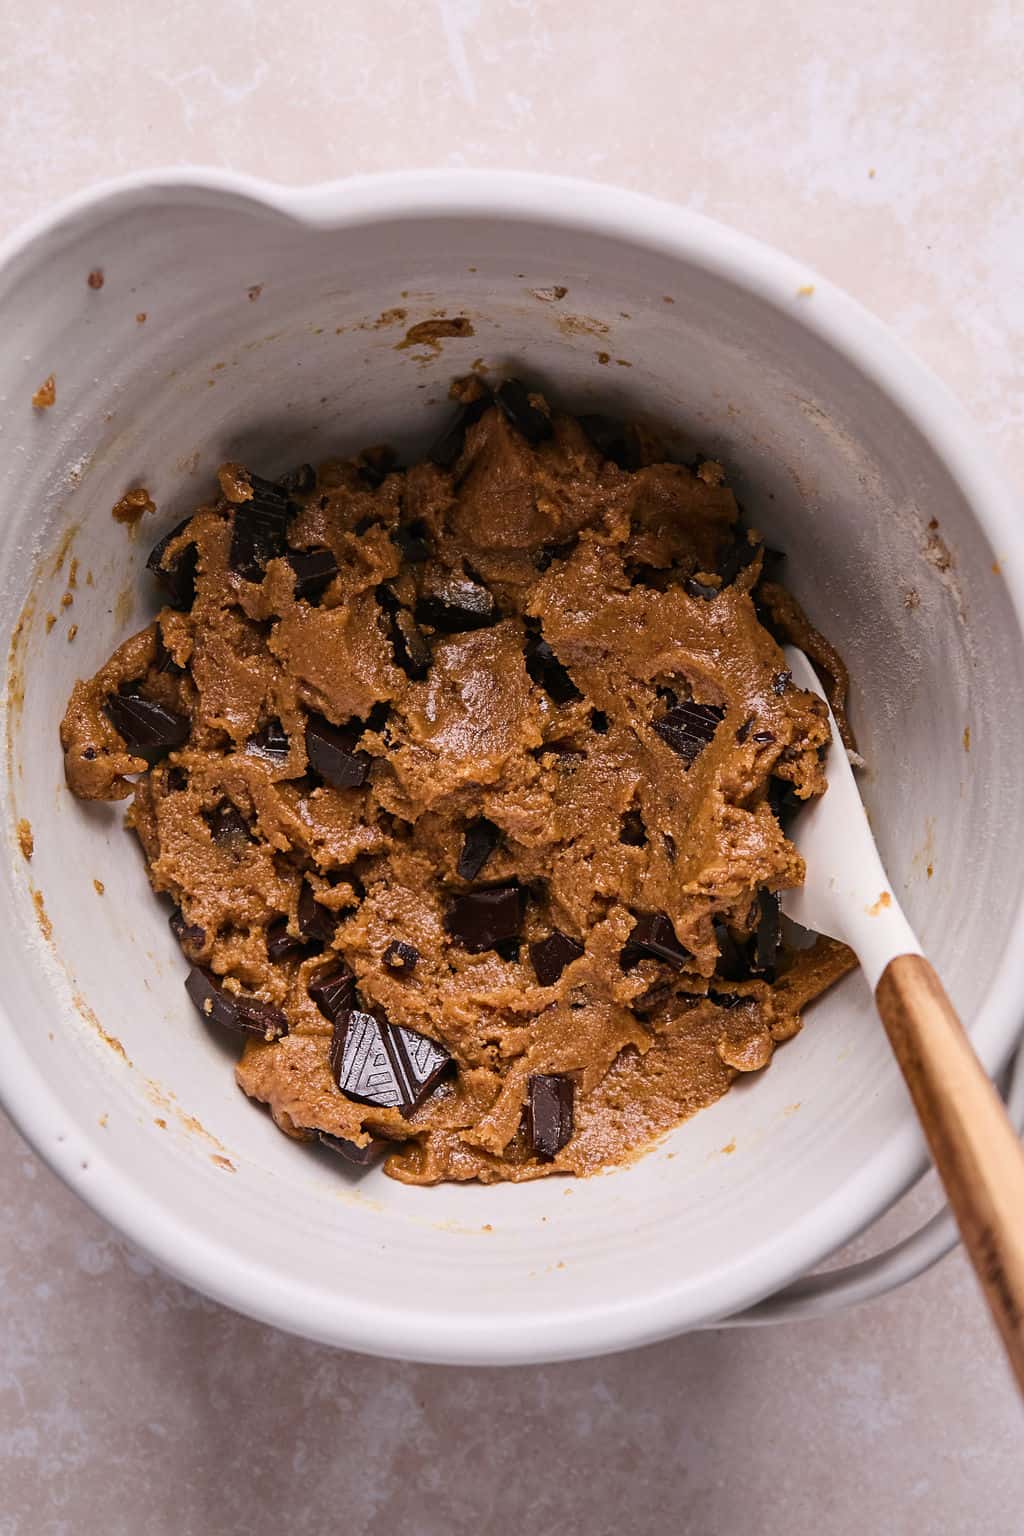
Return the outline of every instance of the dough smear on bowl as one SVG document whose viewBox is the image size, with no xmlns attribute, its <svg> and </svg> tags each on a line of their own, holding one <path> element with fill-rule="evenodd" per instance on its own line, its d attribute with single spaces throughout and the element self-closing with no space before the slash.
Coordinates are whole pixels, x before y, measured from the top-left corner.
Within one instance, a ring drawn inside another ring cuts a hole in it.
<svg viewBox="0 0 1024 1536">
<path fill-rule="evenodd" d="M 584 1174 L 627 1158 L 725 1092 L 738 1073 L 764 1069 L 778 1043 L 798 1031 L 803 1008 L 855 963 L 847 948 L 824 938 L 799 951 L 781 945 L 777 891 L 801 882 L 804 864 L 782 829 L 791 810 L 827 788 L 821 760 L 830 732 L 822 702 L 792 686 L 772 627 L 806 623 L 775 584 L 761 596 L 765 548 L 740 519 L 720 466 L 671 464 L 647 432 L 556 414 L 513 380 L 491 394 L 475 379 L 458 387 L 460 417 L 426 461 L 397 470 L 380 451 L 266 480 L 236 464 L 221 468 L 219 494 L 159 542 L 149 562 L 167 601 L 155 623 L 122 643 L 92 680 L 76 684 L 60 731 L 69 786 L 84 799 L 134 798 L 128 815 L 190 967 L 187 990 L 209 1027 L 236 1030 L 244 1046 L 236 1077 L 289 1136 L 323 1140 L 356 1164 L 386 1150 L 386 1172 L 407 1182 L 524 1180 L 555 1172 Z"/>
</svg>

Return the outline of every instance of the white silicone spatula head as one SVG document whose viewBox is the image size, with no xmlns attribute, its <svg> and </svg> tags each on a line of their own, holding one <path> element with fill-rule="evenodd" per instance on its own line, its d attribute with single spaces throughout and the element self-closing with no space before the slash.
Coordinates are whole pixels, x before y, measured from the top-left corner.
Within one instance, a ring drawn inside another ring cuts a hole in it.
<svg viewBox="0 0 1024 1536">
<path fill-rule="evenodd" d="M 897 955 L 922 954 L 918 940 L 902 912 L 880 860 L 852 770 L 834 717 L 829 709 L 832 739 L 826 762 L 829 789 L 824 797 L 808 804 L 797 816 L 790 834 L 807 863 L 804 886 L 781 893 L 784 914 L 803 926 L 846 942 L 856 953 L 873 991 L 888 962 Z M 795 686 L 824 695 L 822 685 L 804 653 L 791 646 L 784 649 Z"/>
</svg>

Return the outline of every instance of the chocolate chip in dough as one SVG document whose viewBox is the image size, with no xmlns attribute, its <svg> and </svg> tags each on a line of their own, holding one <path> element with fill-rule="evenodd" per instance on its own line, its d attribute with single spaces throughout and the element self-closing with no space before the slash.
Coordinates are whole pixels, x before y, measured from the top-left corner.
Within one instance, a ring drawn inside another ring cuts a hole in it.
<svg viewBox="0 0 1024 1536">
<path fill-rule="evenodd" d="M 279 477 L 278 483 L 280 487 L 288 496 L 295 495 L 309 495 L 316 488 L 317 476 L 314 467 L 308 463 L 303 463 L 286 472 Z"/>
<path fill-rule="evenodd" d="M 309 984 L 308 991 L 310 997 L 329 1021 L 335 1023 L 352 1007 L 355 997 L 355 978 L 350 968 L 342 960 L 338 963 L 318 973 Z"/>
<path fill-rule="evenodd" d="M 645 826 L 641 814 L 637 811 L 631 811 L 624 812 L 620 819 L 620 828 L 619 841 L 625 845 L 639 847 L 646 845 L 648 840 Z"/>
<path fill-rule="evenodd" d="M 338 924 L 338 915 L 318 902 L 312 888 L 307 881 L 303 881 L 297 905 L 297 925 L 304 939 L 308 941 L 330 944 Z"/>
<path fill-rule="evenodd" d="M 405 975 L 411 974 L 419 959 L 419 950 L 413 945 L 401 940 L 392 940 L 387 946 L 382 955 L 382 964 L 388 969 L 398 974 Z"/>
<path fill-rule="evenodd" d="M 269 1041 L 277 1039 L 289 1032 L 287 1020 L 282 1010 L 258 998 L 226 991 L 221 982 L 208 971 L 195 967 L 187 976 L 185 984 L 188 995 L 204 1018 L 234 1031 L 252 1035 Z"/>
<path fill-rule="evenodd" d="M 355 1167 L 366 1168 L 376 1162 L 386 1149 L 388 1142 L 379 1138 L 372 1139 L 363 1145 L 323 1132 L 317 1132 L 317 1137 L 321 1143 Z"/>
<path fill-rule="evenodd" d="M 691 765 L 713 739 L 718 726 L 724 717 L 726 710 L 720 706 L 684 701 L 673 706 L 659 719 L 653 722 L 653 729 L 669 747 Z"/>
<path fill-rule="evenodd" d="M 784 696 L 792 680 L 792 675 L 790 671 L 786 670 L 775 674 L 772 681 L 772 691 L 778 697 Z"/>
<path fill-rule="evenodd" d="M 250 473 L 249 478 L 253 493 L 250 500 L 236 504 L 233 510 L 229 565 L 233 571 L 251 581 L 262 581 L 268 561 L 286 554 L 288 521 L 297 509 L 281 487 Z"/>
<path fill-rule="evenodd" d="M 787 828 L 795 815 L 805 803 L 797 795 L 792 783 L 772 775 L 769 780 L 766 798 L 770 808 L 783 830 Z"/>
<path fill-rule="evenodd" d="M 442 1046 L 427 1037 L 366 1012 L 351 1009 L 335 1023 L 330 1056 L 332 1074 L 341 1092 L 355 1101 L 382 1108 L 397 1108 L 407 1119 L 434 1089 L 451 1064 L 452 1058 Z"/>
<path fill-rule="evenodd" d="M 140 695 L 118 695 L 109 696 L 104 707 L 108 718 L 121 736 L 131 754 L 143 758 L 152 765 L 171 751 L 182 747 L 188 739 L 191 731 L 191 723 L 188 717 Z"/>
<path fill-rule="evenodd" d="M 499 620 L 500 614 L 492 594 L 482 585 L 467 577 L 438 577 L 423 592 L 416 603 L 415 616 L 417 621 L 443 633 L 458 633 L 492 626 Z"/>
<path fill-rule="evenodd" d="M 224 802 L 211 812 L 205 814 L 204 818 L 209 826 L 214 841 L 221 845 L 239 850 L 251 841 L 250 830 L 247 822 L 239 810 L 229 802 Z"/>
<path fill-rule="evenodd" d="M 551 1161 L 570 1139 L 573 1132 L 575 1086 L 572 1079 L 562 1074 L 534 1074 L 529 1077 L 526 1113 L 526 1131 L 531 1150 L 541 1161 Z"/>
<path fill-rule="evenodd" d="M 559 660 L 549 643 L 539 634 L 529 634 L 524 647 L 526 669 L 533 682 L 544 690 L 555 703 L 564 704 L 580 699 L 582 695 L 564 666 Z"/>
<path fill-rule="evenodd" d="M 460 878 L 469 881 L 477 879 L 488 860 L 498 845 L 501 836 L 499 828 L 487 818 L 481 817 L 470 823 L 465 830 L 464 839 L 457 865 L 457 873 Z"/>
<path fill-rule="evenodd" d="M 192 519 L 189 515 L 177 525 L 154 546 L 147 559 L 146 566 L 163 588 L 169 605 L 179 611 L 188 611 L 194 603 L 198 553 L 197 546 L 193 543 L 185 546 L 164 564 L 164 556 L 168 546 L 184 532 Z"/>
<path fill-rule="evenodd" d="M 426 523 L 421 519 L 417 519 L 410 523 L 397 525 L 390 533 L 390 538 L 399 550 L 404 561 L 414 564 L 426 562 L 431 556 L 432 548 Z"/>
<path fill-rule="evenodd" d="M 311 766 L 328 784 L 340 789 L 362 786 L 369 772 L 371 759 L 367 753 L 354 750 L 361 730 L 334 725 L 321 716 L 312 715 L 308 718 L 305 735 L 307 755 Z"/>
<path fill-rule="evenodd" d="M 711 601 L 719 595 L 720 588 L 701 582 L 694 578 L 688 578 L 683 583 L 684 590 L 688 595 L 707 601 Z"/>
<path fill-rule="evenodd" d="M 169 926 L 187 958 L 192 959 L 206 944 L 206 932 L 202 926 L 188 923 L 180 908 L 176 907 L 169 917 Z"/>
<path fill-rule="evenodd" d="M 294 597 L 316 604 L 338 572 L 337 562 L 331 550 L 323 546 L 305 550 L 288 552 L 288 562 L 295 574 Z"/>
<path fill-rule="evenodd" d="M 396 664 L 414 681 L 425 676 L 432 659 L 432 653 L 429 643 L 407 610 L 398 608 L 392 616 L 392 644 Z"/>
<path fill-rule="evenodd" d="M 750 980 L 751 974 L 748 956 L 747 945 L 736 938 L 725 922 L 719 918 L 715 918 L 712 923 L 719 946 L 719 958 L 716 968 L 716 975 L 727 981 L 734 982 Z"/>
<path fill-rule="evenodd" d="M 406 1101 L 401 1113 L 408 1117 L 425 1101 L 452 1065 L 452 1057 L 439 1043 L 417 1032 L 401 1026 L 390 1025 L 386 1043 L 404 1082 Z"/>
<path fill-rule="evenodd" d="M 517 429 L 530 444 L 535 446 L 552 435 L 553 429 L 550 417 L 531 402 L 528 391 L 520 381 L 509 378 L 501 384 L 495 394 L 495 401 L 512 426 Z"/>
<path fill-rule="evenodd" d="M 504 940 L 519 938 L 524 914 L 524 892 L 516 883 L 454 896 L 446 920 L 447 931 L 471 953 L 476 954 L 493 948 Z"/>
<path fill-rule="evenodd" d="M 634 965 L 642 958 L 651 957 L 661 960 L 678 970 L 692 956 L 679 942 L 670 918 L 664 911 L 638 915 L 636 923 L 621 953 L 621 962 L 624 968 Z"/>
<path fill-rule="evenodd" d="M 774 981 L 776 959 L 781 937 L 781 919 L 780 899 L 778 893 L 762 890 L 758 897 L 758 917 L 754 933 L 750 968 L 753 973 L 769 981 Z"/>
<path fill-rule="evenodd" d="M 486 393 L 462 408 L 457 416 L 429 451 L 427 458 L 444 469 L 453 467 L 464 449 L 466 430 L 480 419 L 492 403 L 490 394 Z"/>
<path fill-rule="evenodd" d="M 543 986 L 551 986 L 557 982 L 566 966 L 584 954 L 584 946 L 574 939 L 556 929 L 546 939 L 529 944 L 530 959 L 539 984 Z"/>
<path fill-rule="evenodd" d="M 291 934 L 288 929 L 288 917 L 282 916 L 268 925 L 266 932 L 266 946 L 268 959 L 274 963 L 306 948 L 306 941 L 301 937 Z"/>
<path fill-rule="evenodd" d="M 279 719 L 273 719 L 247 739 L 247 747 L 259 754 L 270 758 L 287 759 L 290 749 L 290 741 Z"/>
</svg>

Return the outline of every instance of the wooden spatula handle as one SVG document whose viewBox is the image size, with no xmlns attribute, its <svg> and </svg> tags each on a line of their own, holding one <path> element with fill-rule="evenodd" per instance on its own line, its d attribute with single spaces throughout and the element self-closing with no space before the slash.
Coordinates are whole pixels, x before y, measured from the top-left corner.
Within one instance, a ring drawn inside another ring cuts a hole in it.
<svg viewBox="0 0 1024 1536">
<path fill-rule="evenodd" d="M 977 1058 L 944 989 L 929 962 L 919 955 L 902 955 L 890 961 L 875 989 L 877 1006 L 916 1107 L 933 1158 L 1020 1387 L 1024 1393 L 1024 1150 L 996 1091 Z"/>
</svg>

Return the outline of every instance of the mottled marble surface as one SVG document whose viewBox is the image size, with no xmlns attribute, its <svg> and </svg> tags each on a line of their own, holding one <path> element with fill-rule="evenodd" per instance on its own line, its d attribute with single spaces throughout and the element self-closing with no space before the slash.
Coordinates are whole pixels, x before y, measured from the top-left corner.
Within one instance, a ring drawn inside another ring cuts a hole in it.
<svg viewBox="0 0 1024 1536">
<path fill-rule="evenodd" d="M 175 7 L 0 1 L 0 149 L 5 179 L 0 231 L 91 180 L 142 166 L 188 161 L 223 164 L 292 183 L 416 164 L 547 168 L 620 182 L 684 202 L 797 253 L 884 317 L 972 407 L 995 455 L 1024 486 L 1024 177 L 1024 17 L 1012 0 L 841 4 L 836 0 L 745 0 L 716 7 L 652 0 L 630 10 L 591 0 L 438 0 L 272 6 L 260 0 L 181 0 Z M 447 1370 L 376 1362 L 299 1343 L 219 1309 L 160 1275 L 63 1189 L 4 1122 L 0 1135 L 0 1536 L 205 1536 L 214 1532 L 431 1536 L 528 1531 L 804 1535 L 820 1532 L 1013 1536 L 1024 1528 L 1019 1409 L 961 1256 L 886 1301 L 825 1322 L 763 1331 L 698 1335 L 614 1359 L 505 1372 Z M 930 1199 L 922 1193 L 899 1218 L 903 1227 Z"/>
</svg>

